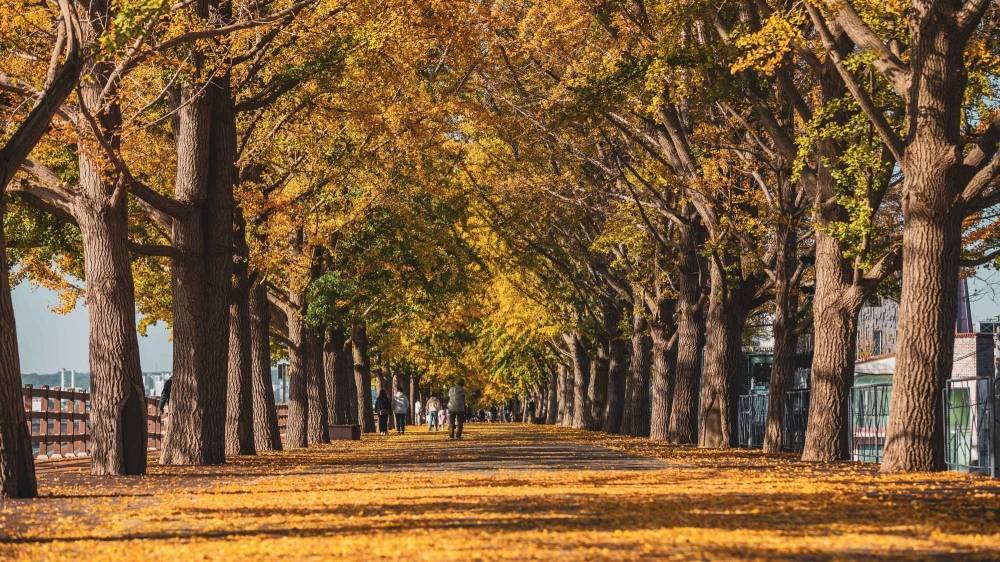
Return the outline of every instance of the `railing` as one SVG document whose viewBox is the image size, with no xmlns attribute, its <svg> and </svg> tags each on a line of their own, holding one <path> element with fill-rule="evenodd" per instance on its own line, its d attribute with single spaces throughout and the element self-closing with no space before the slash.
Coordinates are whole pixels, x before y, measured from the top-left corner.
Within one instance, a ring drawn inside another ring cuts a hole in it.
<svg viewBox="0 0 1000 562">
<path fill-rule="evenodd" d="M 279 431 L 282 434 L 284 434 L 287 426 L 288 412 L 288 403 L 281 403 L 276 405 L 276 409 Z"/>
<path fill-rule="evenodd" d="M 763 394 L 739 395 L 738 408 L 738 445 L 742 448 L 761 448 L 763 444 L 764 432 L 768 406 L 768 394 Z"/>
<path fill-rule="evenodd" d="M 41 459 L 50 459 L 81 456 L 88 456 L 90 448 L 90 401 L 91 397 L 89 392 L 66 389 L 53 389 L 46 386 L 35 388 L 29 385 L 23 388 L 22 393 L 28 426 L 35 456 Z M 147 414 L 147 447 L 151 450 L 159 449 L 162 443 L 162 422 L 157 406 L 158 399 L 154 397 L 145 397 Z"/>
<path fill-rule="evenodd" d="M 849 432 L 851 459 L 856 461 L 877 463 L 881 462 L 884 449 L 886 428 L 888 421 L 892 387 L 891 383 L 856 386 L 851 389 L 849 409 L 850 413 L 850 428 Z"/>
<path fill-rule="evenodd" d="M 972 377 L 948 380 L 943 391 L 945 454 L 945 461 L 949 470 L 991 474 L 996 464 L 994 445 L 994 429 L 995 412 L 993 379 L 988 377 Z"/>
<path fill-rule="evenodd" d="M 783 428 L 782 449 L 789 451 L 800 452 L 804 449 L 805 435 L 807 425 L 809 408 L 810 390 L 806 388 L 789 391 L 785 393 L 783 405 Z"/>
</svg>

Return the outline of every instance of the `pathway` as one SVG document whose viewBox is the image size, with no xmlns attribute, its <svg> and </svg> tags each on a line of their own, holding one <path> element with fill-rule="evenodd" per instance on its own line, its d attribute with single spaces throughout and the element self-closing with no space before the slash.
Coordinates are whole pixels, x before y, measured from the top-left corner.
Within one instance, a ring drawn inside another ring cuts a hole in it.
<svg viewBox="0 0 1000 562">
<path fill-rule="evenodd" d="M 146 478 L 93 478 L 80 466 L 42 472 L 39 479 L 45 498 L 9 502 L 0 508 L 0 559 L 161 560 L 339 559 L 360 560 L 611 560 L 783 558 L 817 560 L 852 558 L 1000 558 L 1000 483 L 958 475 L 880 477 L 861 465 L 814 466 L 752 452 L 720 452 L 656 446 L 645 440 L 605 436 L 560 428 L 469 424 L 469 438 L 456 443 L 419 427 L 408 434 L 235 459 L 223 467 L 154 467 Z"/>
</svg>

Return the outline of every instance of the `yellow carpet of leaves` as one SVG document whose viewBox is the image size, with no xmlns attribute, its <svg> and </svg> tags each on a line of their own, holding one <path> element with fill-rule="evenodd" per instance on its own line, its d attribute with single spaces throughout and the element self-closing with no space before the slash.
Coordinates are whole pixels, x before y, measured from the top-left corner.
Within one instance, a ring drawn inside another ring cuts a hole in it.
<svg viewBox="0 0 1000 562">
<path fill-rule="evenodd" d="M 613 437 L 552 427 L 472 424 L 464 441 L 451 443 L 445 434 L 412 427 L 408 434 L 235 459 L 223 467 L 153 467 L 146 477 L 113 479 L 88 476 L 86 467 L 40 470 L 43 498 L 8 502 L 0 506 L 0 559 L 23 560 L 296 560 L 651 560 L 674 559 L 1000 559 L 1000 482 L 957 474 L 879 477 L 871 467 L 853 464 L 813 465 L 747 451 L 704 451 L 655 445 L 640 439 Z"/>
</svg>

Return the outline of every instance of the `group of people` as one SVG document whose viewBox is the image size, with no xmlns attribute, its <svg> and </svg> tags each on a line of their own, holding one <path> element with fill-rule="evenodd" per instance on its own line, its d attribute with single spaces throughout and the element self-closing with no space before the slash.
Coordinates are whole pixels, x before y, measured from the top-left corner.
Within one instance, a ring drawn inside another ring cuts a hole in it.
<svg viewBox="0 0 1000 562">
<path fill-rule="evenodd" d="M 426 416 L 429 431 L 438 431 L 447 424 L 450 439 L 461 439 L 464 427 L 466 407 L 466 392 L 463 380 L 459 380 L 448 392 L 447 402 L 444 406 L 435 394 L 427 400 L 426 407 L 419 401 L 414 402 L 414 412 L 417 423 L 421 423 L 421 418 Z M 394 414 L 397 434 L 404 434 L 410 405 L 409 400 L 403 392 L 397 389 L 392 398 L 392 400 L 382 388 L 375 402 L 374 409 L 378 419 L 378 433 L 384 436 L 389 434 L 388 422 L 390 413 Z"/>
</svg>

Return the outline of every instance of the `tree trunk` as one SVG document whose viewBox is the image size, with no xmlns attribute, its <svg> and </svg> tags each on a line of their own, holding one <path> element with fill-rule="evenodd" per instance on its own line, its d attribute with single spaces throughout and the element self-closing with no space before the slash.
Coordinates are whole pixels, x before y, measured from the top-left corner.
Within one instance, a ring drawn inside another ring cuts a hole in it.
<svg viewBox="0 0 1000 562">
<path fill-rule="evenodd" d="M 572 358 L 572 381 L 573 407 L 572 427 L 579 429 L 592 429 L 593 423 L 590 413 L 590 406 L 587 402 L 587 390 L 589 385 L 590 363 L 583 340 L 578 332 L 564 334 L 565 341 L 571 352 Z"/>
<path fill-rule="evenodd" d="M 227 455 L 249 455 L 256 454 L 253 428 L 253 410 L 251 356 L 250 311 L 250 283 L 247 266 L 248 253 L 245 242 L 242 216 L 238 216 L 235 235 L 239 263 L 235 268 L 232 280 L 232 299 L 229 306 L 230 314 L 226 423 L 225 432 L 225 447 Z"/>
<path fill-rule="evenodd" d="M 699 260 L 697 254 L 697 236 L 694 227 L 679 228 L 681 247 L 678 274 L 676 378 L 668 432 L 668 442 L 675 444 L 692 444 L 696 442 L 698 388 L 701 371 L 701 353 L 704 346 L 704 317 L 701 302 L 701 285 Z"/>
<path fill-rule="evenodd" d="M 271 373 L 270 342 L 269 330 L 270 320 L 270 312 L 267 296 L 267 288 L 263 283 L 255 282 L 249 296 L 251 364 L 252 411 L 254 446 L 257 451 L 282 450 Z"/>
<path fill-rule="evenodd" d="M 229 295 L 232 264 L 233 185 L 235 178 L 235 118 L 229 77 L 227 73 L 213 78 L 204 89 L 196 84 L 185 84 L 179 114 L 175 198 L 192 209 L 187 215 L 173 220 L 172 244 L 183 256 L 174 261 L 172 270 L 173 300 L 174 372 L 171 397 L 171 425 L 160 459 L 161 464 L 221 464 L 225 461 L 224 437 L 228 352 Z"/>
<path fill-rule="evenodd" d="M 352 395 L 356 399 L 356 393 L 353 383 L 353 366 L 350 354 L 346 347 L 347 335 L 342 327 L 336 326 L 328 329 L 324 349 L 324 369 L 328 381 L 333 383 L 327 388 L 332 420 L 333 424 L 349 424 L 356 423 L 357 416 L 352 410 Z"/>
<path fill-rule="evenodd" d="M 791 388 L 794 375 L 797 339 L 795 320 L 798 304 L 797 290 L 792 285 L 792 277 L 796 268 L 795 259 L 796 238 L 791 228 L 783 227 L 778 230 L 776 242 L 779 246 L 775 261 L 774 318 L 773 327 L 774 347 L 773 362 L 771 370 L 768 407 L 763 446 L 763 450 L 768 453 L 775 453 L 781 451 L 784 439 L 784 427 L 783 420 L 785 395 Z"/>
<path fill-rule="evenodd" d="M 284 442 L 284 449 L 304 448 L 308 446 L 309 407 L 311 403 L 309 396 L 309 355 L 306 330 L 301 319 L 294 311 L 289 311 L 287 320 L 289 344 L 287 348 L 288 356 L 288 366 L 287 375 L 289 383 L 288 409 Z"/>
<path fill-rule="evenodd" d="M 616 300 L 608 295 L 601 300 L 601 310 L 602 328 L 599 332 L 596 343 L 588 396 L 591 407 L 592 429 L 601 429 L 605 427 L 605 423 L 609 397 L 610 347 L 612 339 L 620 338 L 621 309 Z"/>
<path fill-rule="evenodd" d="M 587 428 L 596 430 L 603 428 L 604 424 L 605 411 L 607 406 L 607 397 L 609 362 L 608 349 L 608 340 L 606 335 L 600 334 L 597 340 L 591 365 L 587 399 L 590 406 L 590 417 L 591 423 Z"/>
<path fill-rule="evenodd" d="M 961 252 L 961 219 L 951 216 L 943 216 L 929 209 L 915 209 L 925 204 L 911 201 L 903 234 L 903 270 L 897 346 L 897 364 L 894 376 L 882 468 L 882 472 L 909 472 L 939 470 L 944 467 L 943 414 L 941 399 L 943 385 L 951 373 L 953 360 L 958 274 L 958 258 Z M 948 189 L 949 185 L 935 185 L 946 181 L 942 174 L 912 174 L 904 182 L 908 184 L 923 182 L 931 185 L 908 185 L 910 193 L 925 193 Z"/>
<path fill-rule="evenodd" d="M 963 105 L 968 79 L 965 50 L 969 37 L 956 20 L 970 18 L 962 24 L 973 28 L 986 9 L 970 13 L 973 7 L 937 1 L 914 16 L 912 54 L 912 98 L 907 112 L 911 131 L 902 161 L 904 205 L 902 293 L 900 302 L 897 357 L 882 466 L 882 472 L 933 471 L 944 467 L 942 388 L 953 369 L 955 322 L 962 224 L 966 210 L 955 205 L 955 197 L 963 192 L 971 176 L 964 160 L 963 139 Z"/>
<path fill-rule="evenodd" d="M 734 445 L 736 416 L 735 399 L 738 379 L 744 371 L 742 367 L 742 331 L 746 313 L 741 303 L 731 296 L 735 292 L 726 286 L 725 274 L 717 263 L 711 263 L 711 290 L 706 321 L 707 341 L 705 352 L 705 365 L 701 393 L 699 423 L 699 448 L 728 448 Z"/>
<path fill-rule="evenodd" d="M 561 365 L 560 373 L 562 381 L 562 411 L 560 419 L 561 425 L 565 427 L 572 427 L 574 414 L 574 399 L 575 395 L 574 388 L 574 373 L 572 363 Z"/>
<path fill-rule="evenodd" d="M 352 330 L 352 348 L 354 363 L 354 376 L 357 393 L 358 412 L 361 417 L 360 424 L 364 433 L 374 433 L 375 429 L 373 407 L 371 395 L 372 382 L 368 352 L 368 343 L 366 329 L 363 324 L 356 324 Z"/>
<path fill-rule="evenodd" d="M 307 330 L 304 338 L 307 381 L 307 397 L 308 403 L 307 414 L 307 441 L 310 445 L 330 442 L 329 433 L 329 418 L 327 404 L 327 395 L 322 350 L 322 346 L 319 340 L 311 331 Z"/>
<path fill-rule="evenodd" d="M 603 430 L 607 433 L 616 434 L 620 432 L 625 398 L 625 387 L 627 372 L 627 357 L 629 353 L 629 344 L 619 331 L 608 343 L 609 352 L 607 404 L 604 416 L 604 425 Z"/>
<path fill-rule="evenodd" d="M 3 224 L 0 222 L 0 498 L 27 498 L 37 496 L 37 488 L 30 435 L 26 424 L 14 313 L 10 294 L 9 271 L 6 255 L 6 242 Z M 52 118 L 77 84 L 82 66 L 80 41 L 72 41 L 72 47 L 54 78 L 26 117 L 0 149 L 0 220 L 4 219 L 6 207 L 6 191 L 9 181 L 48 129 Z"/>
<path fill-rule="evenodd" d="M 648 331 L 648 324 L 641 311 L 641 307 L 637 305 L 633 313 L 633 324 L 631 358 L 625 390 L 625 398 L 620 433 L 624 435 L 639 436 L 649 436 L 649 388 L 651 353 L 651 341 Z"/>
<path fill-rule="evenodd" d="M 77 202 L 76 214 L 83 241 L 87 304 L 90 328 L 91 408 L 91 470 L 93 474 L 104 475 L 144 474 L 146 470 L 146 405 L 139 356 L 131 263 L 127 248 L 127 222 L 124 206 L 113 208 L 101 201 L 81 198 Z M 105 189 L 95 169 L 81 165 L 81 185 L 96 182 L 99 189 Z"/>
<path fill-rule="evenodd" d="M 672 307 L 660 314 L 658 319 L 650 323 L 650 332 L 652 344 L 651 388 L 650 401 L 651 405 L 650 426 L 649 436 L 651 440 L 664 441 L 668 439 L 670 416 L 674 390 L 674 366 L 676 362 L 676 340 L 672 337 L 674 329 L 667 324 L 673 312 Z"/>
<path fill-rule="evenodd" d="M 547 397 L 546 416 L 544 422 L 549 425 L 556 425 L 559 421 L 560 406 L 561 374 L 558 369 L 550 366 L 549 371 Z"/>
<path fill-rule="evenodd" d="M 418 380 L 416 376 L 411 374 L 407 377 L 409 385 L 409 404 L 408 419 L 410 424 L 416 424 L 417 422 L 415 409 L 418 398 L 417 392 Z"/>
<path fill-rule="evenodd" d="M 858 314 L 864 301 L 864 294 L 857 288 L 851 286 L 850 266 L 844 258 L 836 241 L 819 228 L 815 230 L 816 245 L 816 263 L 815 267 L 816 289 L 813 301 L 814 345 L 810 382 L 810 402 L 802 460 L 817 462 L 829 462 L 846 456 L 847 418 L 847 405 L 854 374 Z"/>
<path fill-rule="evenodd" d="M 7 260 L 5 232 L 0 222 L 0 498 L 29 498 L 37 496 L 37 489 L 31 441 L 26 420 L 17 342 L 15 318 L 12 303 Z M 6 192 L 0 184 L 0 218 L 5 217 Z"/>
<path fill-rule="evenodd" d="M 113 191 L 102 176 L 102 167 L 108 163 L 96 160 L 92 152 L 83 150 L 78 153 L 79 187 L 71 211 L 80 228 L 83 245 L 87 308 L 89 312 L 89 356 L 92 386 L 91 415 L 91 472 L 97 475 L 145 474 L 147 465 L 146 407 L 136 329 L 134 287 L 128 245 L 128 222 L 124 197 L 115 201 Z M 78 92 L 90 107 L 96 107 L 114 64 L 89 60 L 83 69 L 87 78 L 81 82 Z M 81 21 L 85 42 L 93 45 L 107 28 L 110 6 L 101 0 L 91 5 L 91 17 Z M 113 146 L 118 147 L 121 115 L 116 89 L 112 87 L 109 99 L 113 100 L 101 114 L 99 124 Z"/>
</svg>

